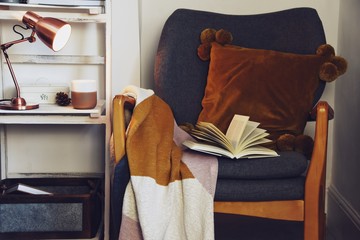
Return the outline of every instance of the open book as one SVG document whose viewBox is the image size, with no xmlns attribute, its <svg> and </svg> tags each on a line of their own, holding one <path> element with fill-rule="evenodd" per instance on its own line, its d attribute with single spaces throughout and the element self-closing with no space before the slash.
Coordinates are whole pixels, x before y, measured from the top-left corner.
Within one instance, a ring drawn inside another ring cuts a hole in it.
<svg viewBox="0 0 360 240">
<path fill-rule="evenodd" d="M 269 134 L 264 129 L 258 128 L 260 123 L 250 121 L 248 116 L 239 115 L 235 114 L 227 130 L 226 134 L 222 133 L 218 128 L 211 123 L 203 122 L 198 122 L 195 127 L 190 133 L 193 137 L 197 139 L 198 141 L 185 140 L 182 144 L 193 150 L 207 153 L 220 156 L 225 156 L 231 158 L 248 158 L 271 157 L 278 156 L 278 154 L 273 150 L 260 145 L 272 141 L 266 138 Z"/>
</svg>

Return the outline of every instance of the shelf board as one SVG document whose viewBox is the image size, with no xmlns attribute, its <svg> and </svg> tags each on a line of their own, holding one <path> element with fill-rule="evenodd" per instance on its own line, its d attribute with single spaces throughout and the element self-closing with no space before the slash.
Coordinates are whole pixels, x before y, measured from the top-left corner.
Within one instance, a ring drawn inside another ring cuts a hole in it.
<svg viewBox="0 0 360 240">
<path fill-rule="evenodd" d="M 31 9 L 50 10 L 72 11 L 83 12 L 90 14 L 94 14 L 95 15 L 104 13 L 104 6 L 61 6 L 51 5 L 31 4 L 11 3 L 0 3 L 0 9 L 3 10 L 22 10 L 26 9 L 27 10 Z"/>
<path fill-rule="evenodd" d="M 100 65 L 104 65 L 105 63 L 105 58 L 102 56 L 92 56 L 64 55 L 39 55 L 13 54 L 9 54 L 9 58 L 10 58 L 12 63 L 23 64 L 67 64 Z M 6 63 L 5 59 L 3 59 L 3 62 Z"/>
<path fill-rule="evenodd" d="M 55 104 L 40 104 L 39 109 L 18 111 L 8 110 L 0 110 L 0 124 L 106 124 L 106 116 L 102 115 L 105 109 L 105 100 L 98 100 L 97 106 L 93 109 L 74 109 L 71 105 L 63 107 Z"/>
<path fill-rule="evenodd" d="M 104 178 L 104 172 L 100 172 L 96 173 L 95 172 L 91 173 L 71 172 L 61 173 L 54 172 L 44 173 L 21 173 L 9 172 L 7 176 L 9 178 L 78 178 L 76 177 L 83 178 Z"/>
<path fill-rule="evenodd" d="M 106 19 L 106 17 L 102 14 L 94 15 L 90 15 L 86 13 L 73 13 L 69 12 L 65 13 L 61 12 L 41 12 L 41 16 L 46 17 L 52 17 L 57 18 L 70 23 L 74 22 L 91 23 L 105 23 Z M 2 11 L 0 5 L 0 19 L 5 20 L 12 20 L 21 21 L 22 18 L 26 11 L 20 11 L 10 10 Z"/>
<path fill-rule="evenodd" d="M 104 23 L 107 21 L 106 14 L 104 14 L 103 7 L 62 7 L 54 6 L 36 5 L 20 4 L 0 3 L 0 20 L 12 20 L 21 21 L 22 18 L 26 11 L 30 10 L 35 12 L 39 12 L 42 17 L 52 17 L 60 19 L 70 23 L 74 22 L 93 23 Z"/>
</svg>

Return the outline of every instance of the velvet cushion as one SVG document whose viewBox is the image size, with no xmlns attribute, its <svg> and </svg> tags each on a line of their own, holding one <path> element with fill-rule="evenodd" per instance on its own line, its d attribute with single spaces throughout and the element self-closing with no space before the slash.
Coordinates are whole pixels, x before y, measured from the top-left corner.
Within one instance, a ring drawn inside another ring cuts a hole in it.
<svg viewBox="0 0 360 240">
<path fill-rule="evenodd" d="M 204 121 L 211 122 L 225 132 L 234 114 L 241 114 L 250 116 L 250 120 L 260 122 L 260 127 L 264 128 L 271 134 L 270 138 L 276 139 L 280 135 L 286 133 L 299 134 L 303 132 L 307 119 L 312 107 L 315 93 L 320 81 L 318 77 L 320 66 L 324 61 L 323 57 L 316 55 L 304 55 L 267 50 L 244 48 L 232 45 L 223 46 L 213 42 L 210 57 L 210 63 L 205 94 L 202 100 L 202 110 L 197 121 Z"/>
</svg>

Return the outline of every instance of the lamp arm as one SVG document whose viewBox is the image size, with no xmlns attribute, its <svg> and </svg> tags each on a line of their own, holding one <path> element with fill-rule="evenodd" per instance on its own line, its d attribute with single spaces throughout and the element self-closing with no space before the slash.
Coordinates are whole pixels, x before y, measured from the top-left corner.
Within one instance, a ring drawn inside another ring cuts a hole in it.
<svg viewBox="0 0 360 240">
<path fill-rule="evenodd" d="M 15 74 L 12 67 L 10 60 L 6 51 L 7 50 L 2 48 L 3 53 L 7 64 L 11 74 L 13 81 L 15 85 L 17 96 L 17 98 L 20 98 L 20 90 L 17 79 L 16 78 Z"/>
<path fill-rule="evenodd" d="M 30 43 L 35 41 L 36 40 L 34 36 L 35 32 L 33 31 L 31 35 L 31 36 L 17 40 L 12 41 L 7 43 L 2 44 L 0 47 L 3 53 L 7 64 L 12 77 L 13 81 L 15 85 L 17 96 L 18 99 L 20 99 L 20 88 L 14 71 L 8 55 L 7 50 L 9 48 L 15 44 L 21 43 L 26 41 L 30 42 Z"/>
<path fill-rule="evenodd" d="M 31 43 L 36 41 L 36 38 L 34 37 L 35 33 L 35 31 L 32 31 L 31 35 L 29 37 L 23 38 L 9 42 L 2 44 L 1 43 L 1 48 L 3 51 L 7 49 L 16 44 L 28 41 L 29 42 Z"/>
</svg>

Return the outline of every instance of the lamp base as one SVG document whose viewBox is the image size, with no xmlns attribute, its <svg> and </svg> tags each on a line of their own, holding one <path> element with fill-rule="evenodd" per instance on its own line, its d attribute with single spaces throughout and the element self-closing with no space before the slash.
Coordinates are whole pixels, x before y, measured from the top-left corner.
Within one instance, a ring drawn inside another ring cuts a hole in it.
<svg viewBox="0 0 360 240">
<path fill-rule="evenodd" d="M 4 103 L 0 103 L 0 109 L 5 110 L 30 110 L 39 108 L 39 104 L 27 104 L 25 100 L 26 99 L 20 98 L 13 98 L 11 101 L 11 102 Z"/>
</svg>

